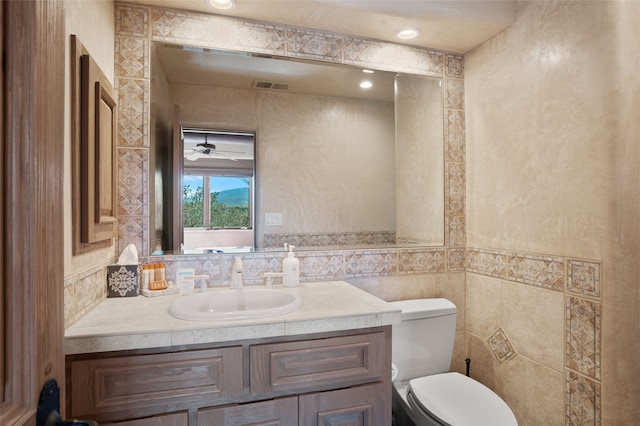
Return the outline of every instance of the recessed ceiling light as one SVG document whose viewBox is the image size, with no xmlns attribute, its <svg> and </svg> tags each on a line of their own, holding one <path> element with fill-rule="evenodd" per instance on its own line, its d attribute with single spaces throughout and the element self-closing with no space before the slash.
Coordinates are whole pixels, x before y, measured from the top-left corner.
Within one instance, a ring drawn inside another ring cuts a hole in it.
<svg viewBox="0 0 640 426">
<path fill-rule="evenodd" d="M 396 37 L 403 40 L 408 40 L 416 38 L 419 34 L 420 34 L 418 30 L 414 29 L 404 29 L 397 32 L 396 33 Z"/>
<path fill-rule="evenodd" d="M 233 8 L 235 5 L 235 1 L 233 0 L 208 0 L 209 5 L 217 9 L 221 9 L 225 10 Z"/>
<path fill-rule="evenodd" d="M 376 71 L 368 69 L 363 69 L 362 72 L 365 73 L 372 74 Z"/>
<path fill-rule="evenodd" d="M 374 85 L 369 81 L 364 81 L 360 83 L 360 87 L 364 89 L 367 89 L 372 87 Z"/>
</svg>

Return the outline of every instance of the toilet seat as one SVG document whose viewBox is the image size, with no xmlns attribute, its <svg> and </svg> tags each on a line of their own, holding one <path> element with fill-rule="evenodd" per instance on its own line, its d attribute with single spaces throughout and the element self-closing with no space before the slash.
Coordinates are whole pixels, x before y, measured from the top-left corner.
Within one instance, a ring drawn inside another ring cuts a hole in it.
<svg viewBox="0 0 640 426">
<path fill-rule="evenodd" d="M 414 411 L 418 411 L 443 425 L 460 426 L 517 426 L 517 421 L 512 411 L 502 399 L 487 387 L 468 377 L 458 373 L 443 373 L 410 380 L 407 394 L 409 403 Z"/>
</svg>

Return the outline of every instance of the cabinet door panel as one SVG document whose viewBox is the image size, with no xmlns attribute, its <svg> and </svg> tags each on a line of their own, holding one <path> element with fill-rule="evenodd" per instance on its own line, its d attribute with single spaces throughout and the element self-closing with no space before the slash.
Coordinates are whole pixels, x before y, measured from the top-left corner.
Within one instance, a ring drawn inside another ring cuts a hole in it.
<svg viewBox="0 0 640 426">
<path fill-rule="evenodd" d="M 243 392 L 242 365 L 242 347 L 232 347 L 197 351 L 78 360 L 72 361 L 70 366 L 71 400 L 71 416 L 78 418 L 90 418 L 99 421 L 113 421 L 150 416 L 167 412 L 174 412 L 186 409 L 195 404 L 227 403 Z"/>
<path fill-rule="evenodd" d="M 177 413 L 165 415 L 142 419 L 121 422 L 102 424 L 105 425 L 130 426 L 188 426 L 188 415 L 185 411 L 184 413 Z"/>
<path fill-rule="evenodd" d="M 316 390 L 327 386 L 334 387 L 383 380 L 391 368 L 385 368 L 385 335 L 381 332 L 313 340 L 257 345 L 251 346 L 250 353 L 251 393 L 256 394 L 283 391 L 297 391 Z"/>
<path fill-rule="evenodd" d="M 214 425 L 237 426 L 298 426 L 298 397 L 290 397 L 281 399 L 215 408 L 211 409 L 200 410 L 198 414 L 198 426 L 209 426 Z"/>
<path fill-rule="evenodd" d="M 368 385 L 346 389 L 305 395 L 299 397 L 300 425 L 311 426 L 370 426 L 391 425 L 391 413 L 389 401 L 391 397 L 391 391 L 387 384 L 382 383 L 374 385 Z"/>
</svg>

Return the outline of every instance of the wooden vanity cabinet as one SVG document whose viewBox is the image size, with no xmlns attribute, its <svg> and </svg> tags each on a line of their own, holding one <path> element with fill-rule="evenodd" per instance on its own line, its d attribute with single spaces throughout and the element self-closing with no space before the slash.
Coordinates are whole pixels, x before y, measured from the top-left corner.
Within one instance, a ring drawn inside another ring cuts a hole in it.
<svg viewBox="0 0 640 426">
<path fill-rule="evenodd" d="M 265 401 L 243 404 L 204 409 L 198 411 L 198 417 L 197 426 L 227 425 L 230 426 L 268 425 L 291 426 L 298 426 L 298 397 L 292 396 L 283 398 Z"/>
<path fill-rule="evenodd" d="M 118 426 L 188 426 L 189 424 L 187 412 L 181 412 L 179 413 L 174 413 L 165 415 L 161 415 L 147 418 L 126 421 L 111 423 L 100 422 L 101 426 L 111 425 Z"/>
<path fill-rule="evenodd" d="M 391 424 L 391 326 L 300 336 L 242 341 L 223 347 L 186 347 L 176 352 L 152 353 L 140 351 L 67 356 L 67 378 L 68 412 L 70 417 L 92 419 L 102 424 L 114 424 L 130 426 L 289 425 L 357 425 L 386 426 Z"/>
</svg>

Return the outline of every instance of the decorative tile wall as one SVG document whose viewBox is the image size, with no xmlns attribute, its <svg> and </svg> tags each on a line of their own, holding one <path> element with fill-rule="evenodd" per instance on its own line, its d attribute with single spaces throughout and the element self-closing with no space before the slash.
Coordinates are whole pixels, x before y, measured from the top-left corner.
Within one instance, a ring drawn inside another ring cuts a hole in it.
<svg viewBox="0 0 640 426">
<path fill-rule="evenodd" d="M 517 355 L 517 354 L 506 334 L 502 327 L 499 327 L 496 331 L 489 336 L 487 340 L 493 352 L 497 359 L 500 364 L 513 358 Z"/>
<path fill-rule="evenodd" d="M 319 247 L 342 246 L 381 245 L 396 244 L 396 236 L 394 231 L 380 231 L 378 232 L 320 233 L 298 234 L 264 234 L 264 247 L 268 249 L 271 248 L 282 248 L 285 243 L 293 245 L 297 247 Z"/>
<path fill-rule="evenodd" d="M 463 264 L 462 249 L 454 249 L 421 247 L 423 248 L 403 248 L 350 250 L 304 251 L 295 252 L 300 262 L 300 282 L 340 280 L 352 278 L 403 275 L 416 275 L 434 273 L 459 272 Z M 176 271 L 181 268 L 193 268 L 199 273 L 209 275 L 208 285 L 212 287 L 229 286 L 231 267 L 235 254 L 215 254 L 202 255 L 172 255 L 145 257 L 140 259 L 142 263 L 162 262 L 166 264 L 167 280 L 175 280 Z M 285 251 L 261 252 L 242 254 L 244 283 L 248 285 L 261 285 L 265 283 L 263 272 L 281 272 Z M 279 283 L 279 277 L 272 282 Z"/>
<path fill-rule="evenodd" d="M 566 374 L 565 397 L 566 401 L 565 408 L 565 425 L 592 425 L 597 426 L 601 425 L 601 387 L 600 383 L 588 379 L 572 371 L 567 369 Z"/>
<path fill-rule="evenodd" d="M 65 328 L 70 326 L 83 316 L 90 311 L 107 296 L 106 275 L 106 266 L 114 262 L 110 260 L 83 271 L 64 278 L 64 310 Z"/>
<path fill-rule="evenodd" d="M 558 256 L 511 252 L 504 250 L 477 248 L 467 248 L 466 267 L 467 272 L 479 274 L 565 294 L 565 313 L 557 313 L 565 318 L 565 403 L 565 425 L 600 425 L 601 349 L 601 304 L 600 300 L 601 274 L 601 263 L 597 261 L 568 258 Z M 510 360 L 517 355 L 517 349 L 512 346 L 504 331 L 501 327 L 486 340 L 500 363 Z"/>
<path fill-rule="evenodd" d="M 596 297 L 600 297 L 600 264 L 598 263 L 570 259 L 568 262 L 567 291 L 574 294 Z"/>
</svg>

